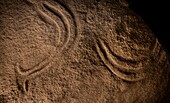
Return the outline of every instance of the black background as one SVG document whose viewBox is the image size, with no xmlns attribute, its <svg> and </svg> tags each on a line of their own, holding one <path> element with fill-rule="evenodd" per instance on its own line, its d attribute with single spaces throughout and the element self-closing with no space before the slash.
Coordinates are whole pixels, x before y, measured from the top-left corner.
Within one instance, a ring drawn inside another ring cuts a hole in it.
<svg viewBox="0 0 170 103">
<path fill-rule="evenodd" d="M 168 0 L 127 0 L 128 4 L 129 2 L 129 7 L 136 13 L 141 16 L 146 23 L 151 29 L 153 32 L 157 37 L 165 49 L 166 51 L 170 53 L 170 36 L 167 35 L 170 35 L 170 24 L 169 19 L 170 19 L 168 15 L 170 14 L 170 3 L 169 5 Z"/>
</svg>

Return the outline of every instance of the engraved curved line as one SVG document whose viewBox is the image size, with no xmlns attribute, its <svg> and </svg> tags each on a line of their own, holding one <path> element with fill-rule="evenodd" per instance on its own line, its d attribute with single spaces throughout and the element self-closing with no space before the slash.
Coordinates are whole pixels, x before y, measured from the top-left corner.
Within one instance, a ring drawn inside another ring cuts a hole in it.
<svg viewBox="0 0 170 103">
<path fill-rule="evenodd" d="M 36 65 L 32 68 L 28 68 L 30 69 L 26 71 L 23 71 L 21 66 L 19 64 L 15 65 L 15 72 L 16 70 L 19 86 L 23 87 L 22 88 L 22 91 L 26 92 L 27 90 L 26 86 L 25 84 L 28 79 L 33 77 L 34 76 L 39 74 L 44 70 L 50 67 L 51 65 L 51 60 L 54 55 L 49 55 L 51 56 L 47 59 L 44 59 L 43 61 Z M 65 26 L 67 33 L 68 33 L 66 42 L 64 43 L 63 50 L 64 48 L 69 41 L 71 32 L 70 31 L 70 26 L 68 21 L 66 17 L 59 11 L 52 6 L 52 5 L 44 3 L 44 6 L 48 7 L 48 9 L 50 9 L 56 13 L 54 14 L 57 14 L 63 22 Z M 38 8 L 37 4 L 35 4 L 27 0 L 25 1 L 27 1 L 34 6 L 35 9 L 39 17 L 46 22 L 49 22 L 47 23 L 54 25 L 57 29 L 58 27 L 59 33 L 59 35 L 61 35 L 61 31 L 60 28 L 56 22 L 41 10 Z M 75 43 L 75 41 L 77 41 L 79 35 L 78 34 L 78 28 L 77 23 L 75 19 L 75 15 L 68 9 L 69 13 L 70 12 L 73 19 L 73 21 L 75 25 L 75 38 L 73 43 Z M 60 39 L 60 36 L 59 37 Z"/>
<path fill-rule="evenodd" d="M 167 61 L 167 56 L 165 50 L 164 52 L 162 45 L 159 50 L 157 55 L 156 56 L 154 55 L 155 56 L 154 59 L 157 63 L 165 62 L 166 59 Z"/>
<path fill-rule="evenodd" d="M 157 38 L 155 41 L 155 42 L 154 46 L 152 50 L 152 52 L 154 56 L 158 56 L 159 52 L 160 52 L 161 46 Z"/>
<path fill-rule="evenodd" d="M 27 91 L 28 93 L 28 79 L 26 79 L 25 75 L 24 77 L 20 78 L 22 77 L 17 77 L 16 82 L 18 86 L 18 88 L 21 92 L 25 94 Z"/>
<path fill-rule="evenodd" d="M 136 68 L 132 67 L 135 69 L 129 68 L 127 68 L 118 64 L 116 61 L 116 60 L 113 59 L 113 56 L 115 55 L 112 55 L 106 45 L 99 39 L 99 45 L 100 45 L 102 50 L 106 53 L 107 57 L 113 65 L 115 65 L 117 67 L 125 69 L 121 71 L 128 70 L 128 72 L 135 72 L 140 71 L 144 68 Z M 128 62 L 128 61 L 127 60 L 127 62 Z M 131 60 L 131 62 L 132 62 L 132 61 Z M 133 62 L 134 62 L 134 61 L 133 60 Z M 130 65 L 129 64 L 129 66 L 130 66 Z"/>
<path fill-rule="evenodd" d="M 100 57 L 106 66 L 108 67 L 109 71 L 110 71 L 118 77 L 124 80 L 131 81 L 138 81 L 144 78 L 140 77 L 142 78 L 133 78 L 126 75 L 117 70 L 115 69 L 117 68 L 113 68 L 113 66 L 105 59 L 103 54 L 101 52 L 98 46 L 97 48 L 97 52 L 98 52 Z"/>
<path fill-rule="evenodd" d="M 21 78 L 17 78 L 16 82 L 19 90 L 23 93 L 26 93 L 27 92 L 26 85 L 26 79 Z"/>
<path fill-rule="evenodd" d="M 113 50 L 109 47 L 108 47 L 111 52 L 112 52 L 114 56 L 121 59 L 121 60 L 128 61 L 132 63 L 135 61 L 137 62 L 142 60 L 146 58 L 148 57 L 144 56 L 139 58 L 130 58 L 128 57 L 124 58 L 123 56 L 116 54 L 118 53 L 113 52 Z M 113 31 L 111 25 L 108 25 L 111 30 L 109 30 L 112 36 L 113 35 L 114 35 L 112 31 Z M 147 51 L 145 49 L 139 48 L 138 50 Z M 123 36 L 120 37 L 125 39 L 125 37 L 121 37 Z"/>
<path fill-rule="evenodd" d="M 51 66 L 50 63 L 47 63 L 43 65 L 41 63 L 40 67 L 38 64 L 38 67 L 36 66 L 28 71 L 22 72 L 21 69 L 24 69 L 19 65 L 18 64 L 15 66 L 17 77 L 17 83 L 20 88 L 20 90 L 24 93 L 26 93 L 28 86 L 27 88 L 26 81 L 27 81 L 31 78 L 33 78 L 35 76 L 40 74 L 45 70 Z"/>
<path fill-rule="evenodd" d="M 41 74 L 43 71 L 44 70 L 45 70 L 51 66 L 48 62 L 47 64 L 43 65 L 42 66 L 38 68 L 39 67 L 34 67 L 33 70 L 32 70 L 25 72 L 21 72 L 21 68 L 22 69 L 19 65 L 16 65 L 15 69 L 16 67 L 17 77 L 17 81 L 18 85 L 21 89 L 22 92 L 26 93 L 28 86 L 27 88 L 26 81 L 27 81 L 31 78 L 32 78 L 37 75 Z"/>
<path fill-rule="evenodd" d="M 64 50 L 68 52 L 70 49 L 71 51 L 71 46 L 72 48 L 79 39 L 80 33 L 79 32 L 80 30 L 79 25 L 80 27 L 79 23 L 78 18 L 75 13 L 71 12 L 73 11 L 61 1 L 57 1 L 58 4 L 59 2 L 60 6 L 61 4 L 63 8 L 64 8 L 67 13 L 69 13 L 69 14 L 71 17 L 75 27 L 74 30 L 74 34 L 73 32 L 71 36 L 74 38 L 72 40 L 68 40 L 71 42 L 69 43 L 70 42 L 66 43 L 68 45 L 64 45 L 70 48 L 67 48 L 66 47 L 62 49 L 66 49 Z"/>
<path fill-rule="evenodd" d="M 124 70 L 120 68 L 124 68 L 125 67 L 120 67 L 122 66 L 116 64 L 116 62 L 112 59 L 110 62 L 106 60 L 105 56 L 106 55 L 108 59 L 111 59 L 111 55 L 104 49 L 106 49 L 105 47 L 101 47 L 105 50 L 104 51 L 101 50 L 99 45 L 102 45 L 97 43 L 96 44 L 96 48 L 99 55 L 102 60 L 107 67 L 108 67 L 109 71 L 110 71 L 117 76 L 122 79 L 128 81 L 138 81 L 144 79 L 144 76 L 142 75 L 137 75 L 135 72 L 135 70 L 130 70 L 124 69 Z M 111 61 L 113 63 L 114 61 L 114 65 L 110 64 Z M 105 52 L 105 55 L 104 54 L 103 52 Z"/>
<path fill-rule="evenodd" d="M 27 70 L 25 70 L 17 63 L 14 68 L 17 75 L 17 83 L 20 88 L 21 91 L 25 93 L 27 91 L 26 82 L 29 79 L 43 72 L 43 70 L 45 70 L 51 66 L 51 63 L 54 56 L 55 56 L 54 53 L 50 53 L 52 54 L 47 58 L 46 58 L 42 61 L 36 65 L 31 68 L 30 68 Z M 28 0 L 25 0 L 32 5 L 33 5 L 34 8 L 40 18 L 51 25 L 55 26 L 58 30 L 59 40 L 60 40 L 61 31 L 59 25 L 51 18 L 41 10 L 39 8 L 37 4 L 35 4 L 32 2 Z"/>
<path fill-rule="evenodd" d="M 65 43 L 63 45 L 61 50 L 63 50 L 64 47 L 65 49 L 65 47 L 68 43 L 70 39 L 70 34 L 71 34 L 69 22 L 65 15 L 59 10 L 57 9 L 53 6 L 47 2 L 45 2 L 43 3 L 44 7 L 45 7 L 49 10 L 54 12 L 58 17 L 59 15 L 60 20 L 61 19 L 65 26 L 67 33 L 67 39 Z"/>
<path fill-rule="evenodd" d="M 140 58 L 133 58 L 135 59 L 129 58 L 125 58 L 120 55 L 119 55 L 113 51 L 112 52 L 111 47 L 105 44 L 105 45 L 110 53 L 111 55 L 112 53 L 112 57 L 115 57 L 117 61 L 118 60 L 120 62 L 128 64 L 126 63 L 130 63 L 134 65 L 133 67 L 132 65 L 133 68 L 140 65 L 141 62 L 146 62 L 143 60 L 146 60 L 148 58 L 144 56 Z M 103 44 L 104 46 L 104 43 Z M 136 68 L 136 70 L 137 70 L 137 69 Z"/>
<path fill-rule="evenodd" d="M 54 57 L 55 56 L 54 53 L 50 53 L 52 54 L 47 58 L 46 58 L 42 61 L 37 64 L 31 68 L 27 69 L 29 70 L 24 70 L 19 64 L 18 62 L 15 66 L 15 67 L 17 74 L 24 76 L 28 76 L 34 74 L 39 71 L 41 71 L 46 68 L 49 67 L 50 63 L 51 65 L 52 60 Z"/>
<path fill-rule="evenodd" d="M 132 63 L 136 63 L 142 61 L 148 57 L 144 56 L 143 56 L 139 58 L 132 58 L 126 57 L 126 58 L 116 53 L 112 50 L 111 51 L 111 47 L 109 46 L 107 46 L 109 50 L 113 55 L 114 56 L 120 60 L 122 61 L 126 61 Z"/>
<path fill-rule="evenodd" d="M 51 64 L 54 54 L 51 54 L 50 57 L 49 57 L 45 59 L 41 62 L 31 68 L 27 69 L 29 70 L 24 70 L 19 64 L 19 63 L 16 64 L 14 68 L 17 75 L 17 83 L 21 91 L 21 92 L 26 93 L 28 86 L 27 88 L 26 81 L 29 80 L 31 78 L 32 78 L 37 75 L 41 74 L 42 72 L 52 66 L 51 65 Z"/>
<path fill-rule="evenodd" d="M 15 69 L 16 67 L 17 74 L 19 74 L 23 76 L 28 76 L 36 72 L 40 71 L 45 67 L 48 65 L 49 65 L 50 62 L 47 62 L 46 58 L 44 61 L 39 63 L 33 67 L 31 68 L 28 69 L 30 70 L 24 70 L 17 62 Z"/>
<path fill-rule="evenodd" d="M 52 25 L 58 29 L 58 41 L 57 43 L 58 45 L 61 37 L 61 30 L 58 24 L 51 18 L 45 13 L 37 7 L 36 6 L 36 11 L 41 19 L 50 24 L 51 25 Z"/>
<path fill-rule="evenodd" d="M 163 48 L 159 42 L 157 38 L 155 41 L 155 44 L 152 50 L 153 56 L 155 61 L 156 60 L 158 62 L 160 62 L 166 59 L 166 55 L 167 57 L 165 50 L 164 52 Z"/>
</svg>

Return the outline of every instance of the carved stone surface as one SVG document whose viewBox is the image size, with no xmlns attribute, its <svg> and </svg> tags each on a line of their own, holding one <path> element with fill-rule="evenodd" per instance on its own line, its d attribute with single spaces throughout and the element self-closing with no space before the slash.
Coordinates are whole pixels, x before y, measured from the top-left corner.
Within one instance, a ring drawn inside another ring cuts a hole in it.
<svg viewBox="0 0 170 103">
<path fill-rule="evenodd" d="M 162 98 L 166 96 L 168 97 L 166 91 L 168 89 L 169 75 L 169 63 L 167 54 L 157 39 L 141 18 L 128 8 L 128 4 L 122 0 L 39 0 L 1 0 L 0 3 L 0 103 L 157 103 L 162 102 Z"/>
</svg>

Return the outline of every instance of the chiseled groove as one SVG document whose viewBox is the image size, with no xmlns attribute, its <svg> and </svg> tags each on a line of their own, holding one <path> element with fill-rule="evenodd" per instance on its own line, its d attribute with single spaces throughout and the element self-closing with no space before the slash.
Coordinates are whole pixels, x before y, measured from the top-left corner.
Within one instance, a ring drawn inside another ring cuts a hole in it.
<svg viewBox="0 0 170 103">
<path fill-rule="evenodd" d="M 108 46 L 106 45 L 109 50 L 112 54 L 114 56 L 120 60 L 120 61 L 129 62 L 133 64 L 137 64 L 137 63 L 142 61 L 148 57 L 144 56 L 139 58 L 135 58 L 131 59 L 133 58 L 127 58 L 129 57 L 124 58 L 124 57 L 118 54 L 111 50 L 110 46 Z"/>
<path fill-rule="evenodd" d="M 105 45 L 108 50 L 112 56 L 113 57 L 117 58 L 114 60 L 122 63 L 128 65 L 128 64 L 129 63 L 133 65 L 134 66 L 129 65 L 130 66 L 133 68 L 138 67 L 141 62 L 146 62 L 144 60 L 148 59 L 146 58 L 148 57 L 144 56 L 140 58 L 133 58 L 135 59 L 129 58 L 125 58 L 120 55 L 119 55 L 113 51 L 111 50 L 110 46 L 107 45 L 103 42 L 102 41 L 103 45 Z M 137 68 L 134 70 L 139 70 Z"/>
<path fill-rule="evenodd" d="M 16 70 L 17 74 L 17 81 L 18 85 L 20 88 L 21 92 L 26 93 L 28 88 L 26 85 L 26 81 L 27 81 L 31 78 L 32 78 L 37 75 L 43 72 L 41 71 L 44 70 L 48 68 L 49 68 L 50 64 L 46 64 L 46 65 L 41 66 L 43 67 L 37 68 L 36 69 L 34 68 L 33 67 L 34 71 L 32 70 L 33 71 L 28 71 L 25 73 L 21 72 L 20 69 L 21 69 L 20 66 L 14 67 L 18 70 Z"/>
<path fill-rule="evenodd" d="M 158 57 L 159 53 L 161 49 L 161 46 L 157 38 L 155 41 L 155 44 L 152 50 L 153 55 L 154 57 Z"/>
<path fill-rule="evenodd" d="M 39 63 L 35 66 L 31 68 L 28 69 L 30 70 L 25 70 L 18 64 L 17 63 L 16 68 L 17 74 L 18 74 L 22 76 L 29 76 L 34 73 L 40 71 L 44 68 L 50 64 L 50 62 L 44 63 L 41 62 Z"/>
<path fill-rule="evenodd" d="M 59 16 L 59 17 L 62 21 L 64 23 L 67 34 L 67 36 L 66 34 L 67 38 L 65 42 L 62 46 L 61 51 L 63 50 L 68 43 L 69 42 L 71 33 L 70 28 L 69 22 L 65 15 L 59 10 L 56 8 L 54 7 L 56 6 L 53 6 L 47 2 L 45 2 L 43 3 L 44 7 L 46 7 L 48 10 L 53 11 L 54 14 L 58 16 Z"/>
<path fill-rule="evenodd" d="M 120 69 L 121 71 L 125 71 L 128 70 L 128 72 L 137 72 L 141 70 L 142 70 L 142 68 L 138 68 L 130 69 L 132 68 L 127 68 L 118 64 L 116 61 L 116 60 L 113 59 L 113 56 L 115 55 L 112 55 L 107 47 L 103 42 L 103 40 L 102 42 L 99 38 L 99 42 L 100 44 L 102 49 L 105 51 L 108 58 L 108 61 L 109 59 L 111 63 L 117 67 L 120 68 L 122 68 L 122 70 Z"/>
<path fill-rule="evenodd" d="M 50 65 L 52 61 L 52 60 L 55 55 L 54 53 L 50 53 L 52 54 L 47 58 L 45 58 L 45 59 L 34 66 L 33 67 L 26 70 L 23 69 L 19 64 L 18 62 L 15 66 L 15 67 L 17 74 L 21 75 L 22 76 L 28 76 L 38 71 L 40 71 L 45 68 L 49 66 L 47 65 Z"/>
<path fill-rule="evenodd" d="M 25 94 L 27 91 L 28 93 L 28 79 L 18 78 L 17 77 L 17 82 L 16 82 L 18 86 L 18 88 L 21 92 Z"/>
<path fill-rule="evenodd" d="M 167 57 L 165 50 L 164 52 L 163 47 L 161 47 L 158 54 L 155 58 L 155 59 L 158 64 L 162 62 L 166 62 L 164 61 L 167 60 L 166 55 Z"/>
<path fill-rule="evenodd" d="M 113 59 L 112 60 L 110 55 L 107 51 L 105 46 L 104 48 L 104 45 L 97 43 L 96 44 L 96 48 L 99 55 L 102 60 L 107 67 L 108 67 L 109 71 L 110 71 L 117 76 L 122 79 L 128 81 L 133 81 L 131 82 L 136 81 L 138 81 L 144 79 L 144 78 L 141 74 L 141 77 L 139 74 L 138 76 L 136 72 L 135 74 L 135 70 L 128 70 L 123 67 L 120 66 L 116 64 Z M 114 62 L 113 65 L 109 62 L 113 62 Z M 108 60 L 106 59 L 110 59 Z M 110 60 L 111 59 L 111 61 Z"/>
<path fill-rule="evenodd" d="M 20 88 L 21 92 L 26 93 L 28 89 L 28 87 L 26 85 L 26 81 L 35 76 L 41 73 L 42 73 L 42 71 L 50 67 L 51 66 L 51 62 L 53 58 L 56 55 L 52 54 L 51 53 L 50 57 L 49 57 L 45 59 L 44 60 L 33 67 L 28 69 L 29 70 L 24 71 L 22 67 L 19 64 L 15 65 L 15 71 L 17 75 L 17 83 Z M 67 33 L 68 33 L 66 42 L 64 43 L 63 50 L 64 48 L 69 41 L 71 32 L 70 31 L 71 28 L 70 27 L 69 22 L 63 14 L 51 5 L 47 3 L 44 3 L 44 6 L 48 7 L 47 9 L 51 11 L 51 10 L 54 11 L 53 13 L 57 14 L 63 22 L 65 26 Z M 59 25 L 51 18 L 41 10 L 38 8 L 37 4 L 32 3 L 32 2 L 29 1 L 27 2 L 34 6 L 35 9 L 39 17 L 44 21 L 50 24 L 55 26 L 58 30 L 59 36 L 59 41 L 61 36 L 61 31 Z M 75 28 L 75 35 L 74 33 L 75 37 L 73 43 L 69 44 L 72 45 L 73 45 L 74 42 L 78 40 L 78 27 L 76 19 L 75 21 L 75 16 L 68 8 L 69 13 L 71 13 L 70 15 L 72 16 Z"/>
<path fill-rule="evenodd" d="M 25 89 L 27 88 L 25 84 L 26 81 L 40 74 L 45 70 L 49 68 L 51 66 L 52 60 L 55 55 L 53 52 L 48 58 L 46 58 L 42 61 L 36 65 L 31 68 L 27 69 L 29 70 L 24 70 L 19 64 L 18 62 L 15 66 L 16 67 L 14 67 L 17 78 L 17 81 L 19 88 L 20 86 L 21 92 L 26 93 L 27 90 Z"/>
<path fill-rule="evenodd" d="M 74 47 L 74 45 L 79 39 L 80 34 L 78 33 L 80 30 L 81 29 L 77 27 L 81 26 L 77 24 L 79 24 L 78 19 L 77 17 L 76 19 L 76 15 L 70 10 L 71 9 L 67 7 L 69 6 L 66 6 L 62 1 L 56 0 L 58 1 L 54 1 L 60 4 L 58 5 L 61 5 L 70 15 L 72 17 L 75 28 L 73 29 L 75 29 L 75 33 L 72 34 L 75 34 L 70 36 L 74 36 L 74 39 L 72 40 L 75 40 L 70 43 L 69 42 L 69 36 L 68 34 L 67 42 L 65 42 L 63 47 L 60 49 L 64 50 L 64 49 L 68 51 L 69 50 L 70 50 L 73 45 Z M 56 25 L 57 23 L 46 14 L 39 9 L 38 7 L 39 3 L 35 2 L 37 1 L 34 2 L 30 0 L 26 0 L 24 1 L 34 7 L 35 11 L 37 11 L 37 12 L 42 14 L 39 14 L 40 18 L 47 22 L 50 22 L 51 24 L 56 23 L 55 26 L 58 28 L 59 32 L 58 30 L 59 34 L 59 39 L 58 43 L 60 41 L 61 35 L 61 31 L 58 25 Z M 61 20 L 65 22 L 63 22 L 64 24 L 65 25 L 71 26 L 65 23 L 66 18 L 61 12 L 62 11 L 58 11 L 56 8 L 46 1 L 42 1 L 44 2 L 41 2 L 43 6 L 47 9 L 51 11 L 55 14 L 60 17 Z M 65 46 L 68 46 L 68 43 L 70 48 L 66 48 Z M 69 27 L 65 28 L 69 30 L 68 32 L 70 31 Z M 61 13 L 62 14 L 56 14 L 58 13 L 57 12 Z M 47 20 L 50 19 L 50 21 Z"/>
<path fill-rule="evenodd" d="M 18 86 L 18 88 L 21 92 L 25 94 L 27 92 L 26 87 L 26 83 L 25 85 L 26 79 L 25 78 L 21 78 L 17 77 L 17 81 L 16 82 Z"/>
<path fill-rule="evenodd" d="M 45 61 L 39 63 L 35 66 L 34 67 L 29 69 L 30 70 L 24 71 L 23 72 L 23 68 L 18 64 L 15 66 L 15 70 L 17 75 L 17 81 L 18 85 L 23 93 L 26 93 L 27 89 L 25 88 L 29 88 L 25 86 L 27 85 L 25 84 L 27 80 L 30 80 L 28 79 L 32 78 L 37 75 L 42 73 L 43 71 L 44 70 L 45 70 L 51 66 L 50 64 L 51 62 L 47 59 L 43 60 Z"/>
<path fill-rule="evenodd" d="M 25 82 L 25 91 L 26 91 L 30 90 L 28 88 L 29 84 L 28 86 L 29 82 L 27 79 Z"/>
<path fill-rule="evenodd" d="M 66 51 L 70 50 L 72 46 L 74 46 L 76 42 L 79 40 L 79 37 L 81 33 L 79 33 L 79 32 L 81 28 L 79 28 L 80 24 L 79 20 L 77 16 L 76 13 L 73 12 L 73 11 L 76 11 L 67 6 L 66 4 L 63 3 L 62 1 L 60 1 L 59 0 L 57 1 L 59 4 L 62 5 L 62 7 L 64 7 L 64 9 L 70 14 L 71 17 L 71 16 L 75 27 L 74 29 L 75 31 L 74 31 L 74 39 L 73 39 L 74 41 L 71 42 L 69 43 L 70 48 L 67 49 L 67 48 L 65 48 Z M 73 10 L 73 11 L 72 10 Z M 72 35 L 73 36 L 73 35 Z"/>
<path fill-rule="evenodd" d="M 106 44 L 107 47 L 110 51 L 113 56 L 124 62 L 129 62 L 133 64 L 137 64 L 135 63 L 143 61 L 147 58 L 147 56 L 143 56 L 139 58 L 132 58 L 126 57 L 126 58 L 118 54 L 111 49 L 111 46 L 107 46 Z M 143 49 L 139 48 L 141 49 L 140 50 L 145 51 L 147 50 Z M 112 33 L 111 31 L 111 35 L 115 35 Z M 112 28 L 110 25 L 108 26 L 111 28 Z"/>
<path fill-rule="evenodd" d="M 39 17 L 44 21 L 50 24 L 51 25 L 52 25 L 58 29 L 58 41 L 57 43 L 58 45 L 61 37 L 61 30 L 58 24 L 51 18 L 45 13 L 37 7 L 35 8 L 37 9 L 35 9 L 38 14 Z M 56 29 L 56 31 L 57 31 L 57 30 Z M 56 40 L 57 40 L 57 39 L 56 38 Z"/>
<path fill-rule="evenodd" d="M 156 62 L 158 63 L 162 62 L 167 59 L 166 56 L 167 56 L 165 50 L 164 52 L 163 48 L 159 42 L 157 38 L 155 41 L 155 44 L 152 50 L 153 57 Z"/>
</svg>

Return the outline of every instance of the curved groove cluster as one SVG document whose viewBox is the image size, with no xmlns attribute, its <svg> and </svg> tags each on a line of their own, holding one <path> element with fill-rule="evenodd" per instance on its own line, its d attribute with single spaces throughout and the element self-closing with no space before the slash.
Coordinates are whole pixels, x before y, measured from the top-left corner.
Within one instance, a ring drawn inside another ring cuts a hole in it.
<svg viewBox="0 0 170 103">
<path fill-rule="evenodd" d="M 166 60 L 167 60 L 167 56 L 165 50 L 164 52 L 163 48 L 159 42 L 157 38 L 155 41 L 155 43 L 152 50 L 153 59 L 159 64 L 163 63 L 164 65 Z"/>
<path fill-rule="evenodd" d="M 96 46 L 97 52 L 99 56 L 110 72 L 112 73 L 118 77 L 124 80 L 133 82 L 134 81 L 138 81 L 143 79 L 146 78 L 146 74 L 147 74 L 149 70 L 146 70 L 147 65 L 150 64 L 150 61 L 157 64 L 158 65 L 166 66 L 167 64 L 167 57 L 166 53 L 163 49 L 161 45 L 158 40 L 158 39 L 155 38 L 155 42 L 153 47 L 152 50 L 150 50 L 148 57 L 142 56 L 143 57 L 133 58 L 127 58 L 120 55 L 116 53 L 111 49 L 110 45 L 106 43 L 102 40 L 99 37 L 96 41 Z"/>
<path fill-rule="evenodd" d="M 142 66 L 140 67 L 141 66 L 136 66 L 136 68 L 132 67 L 129 64 L 128 68 L 127 66 L 120 65 L 118 62 L 118 61 L 120 57 L 117 55 L 118 56 L 113 56 L 116 55 L 111 52 L 103 41 L 99 39 L 96 44 L 96 48 L 99 55 L 101 59 L 107 67 L 109 70 L 110 71 L 118 77 L 124 80 L 129 81 L 137 81 L 141 80 L 145 78 L 144 70 Z M 138 65 L 137 61 L 129 60 L 126 61 L 126 59 L 124 59 L 124 62 L 132 61 L 137 63 L 135 64 Z"/>
<path fill-rule="evenodd" d="M 51 25 L 56 29 L 56 34 L 55 32 L 57 38 L 56 39 L 56 51 L 59 52 L 65 51 L 71 49 L 71 46 L 75 44 L 78 38 L 78 34 L 77 23 L 75 20 L 75 17 L 71 11 L 67 8 L 66 8 L 59 3 L 57 4 L 60 6 L 65 9 L 62 9 L 71 16 L 70 17 L 66 16 L 62 11 L 55 6 L 46 1 L 42 2 L 40 5 L 32 2 L 28 0 L 26 1 L 29 3 L 31 3 L 37 13 L 37 14 L 41 19 L 42 20 L 46 23 L 50 24 Z M 42 72 L 50 67 L 52 63 L 51 63 L 54 57 L 55 57 L 55 53 L 51 53 L 51 55 L 36 65 L 31 68 L 27 69 L 29 70 L 24 71 L 24 69 L 17 63 L 14 68 L 16 73 L 17 78 L 17 82 L 19 89 L 21 92 L 26 93 L 28 90 L 28 80 L 36 76 L 37 75 L 41 74 Z M 59 45 L 63 36 L 61 30 L 62 30 L 60 26 L 55 20 L 42 10 L 41 10 L 39 6 L 44 6 L 42 7 L 48 10 L 46 11 L 52 12 L 52 14 L 58 17 L 59 17 L 63 24 L 65 28 L 64 30 L 66 31 L 66 38 L 62 44 L 63 45 Z M 71 19 L 71 21 L 68 20 Z M 73 25 L 70 24 L 72 23 Z"/>
</svg>

